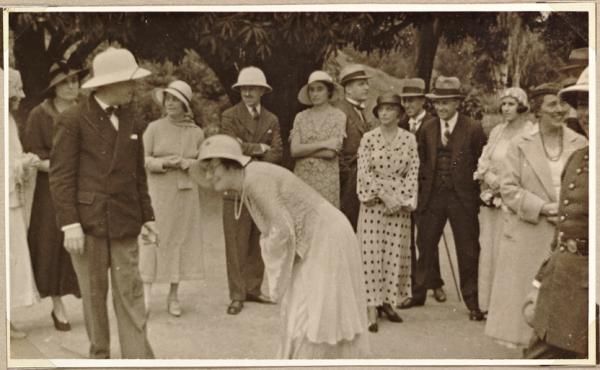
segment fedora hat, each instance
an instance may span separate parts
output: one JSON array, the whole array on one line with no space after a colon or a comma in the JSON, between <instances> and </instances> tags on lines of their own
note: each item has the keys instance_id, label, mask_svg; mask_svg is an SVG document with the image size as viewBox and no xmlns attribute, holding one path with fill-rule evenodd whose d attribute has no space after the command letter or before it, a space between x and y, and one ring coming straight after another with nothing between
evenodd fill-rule
<instances>
[{"instance_id":1,"label":"fedora hat","mask_svg":"<svg viewBox=\"0 0 600 370\"><path fill-rule=\"evenodd\" d=\"M565 88L559 91L559 95L561 99L562 99L575 108L577 105L577 97L579 93L589 93L589 85L588 68L586 68L581 74L575 85L570 86Z\"/></svg>"},{"instance_id":2,"label":"fedora hat","mask_svg":"<svg viewBox=\"0 0 600 370\"><path fill-rule=\"evenodd\" d=\"M461 85L460 80L456 77L450 77L440 76L436 79L433 90L430 94L426 94L426 97L433 100L438 99L442 99L455 98L464 99L465 96L460 90Z\"/></svg>"},{"instance_id":3,"label":"fedora hat","mask_svg":"<svg viewBox=\"0 0 600 370\"><path fill-rule=\"evenodd\" d=\"M311 73L306 84L301 88L298 95L298 99L301 104L309 106L313 105L308 93L308 88L311 83L316 82L322 82L329 85L333 87L333 93L332 100L339 92L339 86L334 82L332 77L325 71L318 70Z\"/></svg>"},{"instance_id":4,"label":"fedora hat","mask_svg":"<svg viewBox=\"0 0 600 370\"><path fill-rule=\"evenodd\" d=\"M403 110L403 109L400 96L395 93L389 92L382 95L380 95L377 99L376 104L372 110L373 114L376 118L380 118L378 116L378 109L381 105L386 104L395 105L399 106L401 111Z\"/></svg>"},{"instance_id":5,"label":"fedora hat","mask_svg":"<svg viewBox=\"0 0 600 370\"><path fill-rule=\"evenodd\" d=\"M407 79L401 80L402 84L401 91L398 95L401 97L412 97L425 96L425 83L423 79L417 78L411 78Z\"/></svg>"},{"instance_id":6,"label":"fedora hat","mask_svg":"<svg viewBox=\"0 0 600 370\"><path fill-rule=\"evenodd\" d=\"M341 85L344 86L348 83L355 80L362 80L372 78L366 72L364 66L359 64L353 64L345 66L340 72L339 79Z\"/></svg>"},{"instance_id":7,"label":"fedora hat","mask_svg":"<svg viewBox=\"0 0 600 370\"><path fill-rule=\"evenodd\" d=\"M125 49L118 49L111 47L95 56L93 63L93 77L84 83L81 87L85 89L98 87L125 81L140 79L151 74L149 70L139 67L132 53Z\"/></svg>"},{"instance_id":8,"label":"fedora hat","mask_svg":"<svg viewBox=\"0 0 600 370\"><path fill-rule=\"evenodd\" d=\"M230 136L222 134L218 134L209 137L203 141L200 147L198 159L200 161L215 158L223 158L233 160L237 162L242 166L245 166L252 158L243 154L241 144L234 138Z\"/></svg>"},{"instance_id":9,"label":"fedora hat","mask_svg":"<svg viewBox=\"0 0 600 370\"><path fill-rule=\"evenodd\" d=\"M558 69L559 71L564 73L581 68L582 69L588 66L588 48L580 48L574 49L570 52L570 54L568 59L570 63Z\"/></svg>"},{"instance_id":10,"label":"fedora hat","mask_svg":"<svg viewBox=\"0 0 600 370\"><path fill-rule=\"evenodd\" d=\"M80 80L87 74L87 70L79 68L76 68L70 65L66 61L62 60L60 61L54 62L49 71L49 77L50 81L47 87L43 92L45 93L50 91L54 87L72 76L77 75L79 80Z\"/></svg>"},{"instance_id":11,"label":"fedora hat","mask_svg":"<svg viewBox=\"0 0 600 370\"><path fill-rule=\"evenodd\" d=\"M164 105L165 93L169 93L175 97L183 103L188 113L191 113L191 109L192 89L185 81L177 80L170 83L167 88L159 88L154 90L152 95L154 99L158 104L162 106Z\"/></svg>"},{"instance_id":12,"label":"fedora hat","mask_svg":"<svg viewBox=\"0 0 600 370\"><path fill-rule=\"evenodd\" d=\"M267 82L265 75L262 70L258 68L253 66L249 66L244 68L239 72L237 81L231 88L239 92L239 88L242 86L258 86L266 88L268 92L271 92L273 89Z\"/></svg>"}]
</instances>

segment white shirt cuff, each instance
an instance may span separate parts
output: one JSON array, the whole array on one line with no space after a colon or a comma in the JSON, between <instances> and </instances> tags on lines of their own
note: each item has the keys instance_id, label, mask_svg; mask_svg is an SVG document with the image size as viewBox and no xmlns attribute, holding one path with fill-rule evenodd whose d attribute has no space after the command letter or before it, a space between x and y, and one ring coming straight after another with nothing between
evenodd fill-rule
<instances>
[{"instance_id":1,"label":"white shirt cuff","mask_svg":"<svg viewBox=\"0 0 600 370\"><path fill-rule=\"evenodd\" d=\"M65 232L66 231L70 229L72 229L76 227L81 227L81 224L79 223L72 223L74 224L69 224L62 227L61 226L61 231Z\"/></svg>"}]
</instances>

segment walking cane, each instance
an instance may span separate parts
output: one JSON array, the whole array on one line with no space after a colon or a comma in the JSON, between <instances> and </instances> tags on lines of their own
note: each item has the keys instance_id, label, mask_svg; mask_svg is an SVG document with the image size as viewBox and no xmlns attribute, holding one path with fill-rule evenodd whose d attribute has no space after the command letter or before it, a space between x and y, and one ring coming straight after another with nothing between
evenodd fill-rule
<instances>
[{"instance_id":1,"label":"walking cane","mask_svg":"<svg viewBox=\"0 0 600 370\"><path fill-rule=\"evenodd\" d=\"M457 293L459 301L460 302L462 302L461 294L458 285L453 265L450 253L444 231L442 231L443 244L444 244L449 263L451 271L452 276Z\"/></svg>"}]
</instances>

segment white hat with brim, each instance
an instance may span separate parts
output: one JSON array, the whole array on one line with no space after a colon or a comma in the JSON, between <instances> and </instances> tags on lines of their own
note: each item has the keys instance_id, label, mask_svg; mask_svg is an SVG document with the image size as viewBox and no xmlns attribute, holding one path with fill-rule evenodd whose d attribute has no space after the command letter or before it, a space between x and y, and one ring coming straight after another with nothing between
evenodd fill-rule
<instances>
[{"instance_id":1,"label":"white hat with brim","mask_svg":"<svg viewBox=\"0 0 600 370\"><path fill-rule=\"evenodd\" d=\"M185 105L187 112L191 112L191 103L192 93L191 88L188 84L181 80L177 80L170 83L167 88L158 88L153 90L152 96L157 103L161 106L165 105L164 104L165 93L168 93L172 95L182 102Z\"/></svg>"},{"instance_id":2,"label":"white hat with brim","mask_svg":"<svg viewBox=\"0 0 600 370\"><path fill-rule=\"evenodd\" d=\"M236 83L232 85L232 89L238 91L240 87L245 86L256 86L265 88L270 93L273 89L267 82L266 78L262 70L256 67L251 66L243 68L240 72Z\"/></svg>"},{"instance_id":3,"label":"white hat with brim","mask_svg":"<svg viewBox=\"0 0 600 370\"><path fill-rule=\"evenodd\" d=\"M210 137L203 141L200 147L199 152L198 160L201 161L214 158L221 158L233 160L239 163L242 167L248 164L252 158L243 154L241 144L234 138L228 135L218 134Z\"/></svg>"},{"instance_id":4,"label":"white hat with brim","mask_svg":"<svg viewBox=\"0 0 600 370\"><path fill-rule=\"evenodd\" d=\"M116 49L111 47L100 53L94 58L93 65L93 77L83 84L82 88L86 89L98 87L126 81L139 79L150 75L152 73L149 70L139 67L132 53L125 49Z\"/></svg>"},{"instance_id":5,"label":"white hat with brim","mask_svg":"<svg viewBox=\"0 0 600 370\"><path fill-rule=\"evenodd\" d=\"M342 95L343 88L338 84L334 82L332 77L327 73L323 71L314 71L309 77L308 81L300 90L298 94L298 100L302 105L312 106L313 104L308 93L308 89L309 85L315 82L321 82L333 86L333 94L330 100L335 100L337 97Z\"/></svg>"},{"instance_id":6,"label":"white hat with brim","mask_svg":"<svg viewBox=\"0 0 600 370\"><path fill-rule=\"evenodd\" d=\"M577 98L578 94L583 93L588 93L589 91L588 68L586 68L581 74L575 85L570 86L565 88L559 91L560 98L570 104L571 106L576 107L577 105Z\"/></svg>"}]
</instances>

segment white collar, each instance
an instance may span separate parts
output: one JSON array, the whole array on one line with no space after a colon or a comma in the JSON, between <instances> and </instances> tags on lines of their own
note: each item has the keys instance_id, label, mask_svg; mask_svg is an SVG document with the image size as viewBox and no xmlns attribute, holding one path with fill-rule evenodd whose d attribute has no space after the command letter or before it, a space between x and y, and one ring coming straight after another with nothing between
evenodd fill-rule
<instances>
[{"instance_id":1,"label":"white collar","mask_svg":"<svg viewBox=\"0 0 600 370\"><path fill-rule=\"evenodd\" d=\"M103 110L107 110L106 109L111 106L110 105L101 100L94 94L93 96L96 101Z\"/></svg>"},{"instance_id":2,"label":"white collar","mask_svg":"<svg viewBox=\"0 0 600 370\"><path fill-rule=\"evenodd\" d=\"M450 132L452 133L457 122L458 118L458 112L457 112L447 121L446 121L448 124ZM440 120L440 124L443 132L444 128L444 122L441 118Z\"/></svg>"},{"instance_id":3,"label":"white collar","mask_svg":"<svg viewBox=\"0 0 600 370\"><path fill-rule=\"evenodd\" d=\"M361 107L361 109L365 109L365 104L363 101L362 103L350 98L346 96L345 99L350 103L356 108L357 107Z\"/></svg>"},{"instance_id":4,"label":"white collar","mask_svg":"<svg viewBox=\"0 0 600 370\"><path fill-rule=\"evenodd\" d=\"M409 121L414 122L421 122L424 118L425 114L426 116L426 111L424 110L422 110L420 114L413 118L409 118Z\"/></svg>"},{"instance_id":5,"label":"white collar","mask_svg":"<svg viewBox=\"0 0 600 370\"><path fill-rule=\"evenodd\" d=\"M255 108L259 115L260 115L261 111L261 107L260 103L256 105ZM250 114L252 115L252 107L247 105L245 105Z\"/></svg>"}]
</instances>

